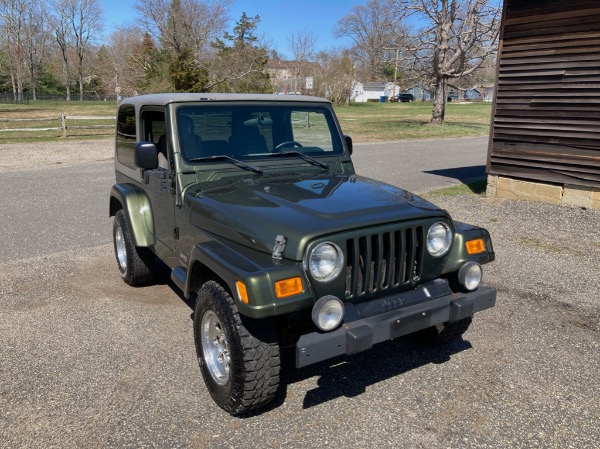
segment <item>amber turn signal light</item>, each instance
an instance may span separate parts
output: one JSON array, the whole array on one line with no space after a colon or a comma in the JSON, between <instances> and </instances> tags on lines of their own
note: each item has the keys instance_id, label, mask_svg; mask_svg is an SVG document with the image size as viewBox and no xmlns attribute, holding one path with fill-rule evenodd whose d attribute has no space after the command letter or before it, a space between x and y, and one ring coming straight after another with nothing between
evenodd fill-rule
<instances>
[{"instance_id":1,"label":"amber turn signal light","mask_svg":"<svg viewBox=\"0 0 600 449\"><path fill-rule=\"evenodd\" d=\"M476 240L471 240L466 242L465 244L467 253L470 255L478 254L484 252L485 252L485 245L483 239L474 239Z\"/></svg>"},{"instance_id":2,"label":"amber turn signal light","mask_svg":"<svg viewBox=\"0 0 600 449\"><path fill-rule=\"evenodd\" d=\"M294 277L275 282L275 291L277 298L284 298L298 294L303 292L303 288L302 281L300 277Z\"/></svg>"},{"instance_id":3,"label":"amber turn signal light","mask_svg":"<svg viewBox=\"0 0 600 449\"><path fill-rule=\"evenodd\" d=\"M247 290L245 284L241 281L238 280L236 283L237 292L240 299L243 303L248 304L249 300Z\"/></svg>"}]
</instances>

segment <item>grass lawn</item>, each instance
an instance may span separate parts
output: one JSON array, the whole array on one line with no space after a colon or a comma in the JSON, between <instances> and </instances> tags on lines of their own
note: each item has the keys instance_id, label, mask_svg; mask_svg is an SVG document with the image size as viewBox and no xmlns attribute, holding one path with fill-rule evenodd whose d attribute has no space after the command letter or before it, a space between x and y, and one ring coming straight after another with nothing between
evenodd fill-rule
<instances>
[{"instance_id":1,"label":"grass lawn","mask_svg":"<svg viewBox=\"0 0 600 449\"><path fill-rule=\"evenodd\" d=\"M445 116L445 123L441 125L430 125L432 102L394 103L355 103L350 106L334 108L344 133L352 136L354 140L359 142L416 139L486 136L489 132L491 113L491 103L451 103L447 105Z\"/></svg>"},{"instance_id":2,"label":"grass lawn","mask_svg":"<svg viewBox=\"0 0 600 449\"><path fill-rule=\"evenodd\" d=\"M491 111L491 103L451 103L447 106L445 124L430 125L432 102L416 103L355 103L350 106L335 107L343 132L353 137L355 142L382 141L412 139L433 139L457 137L482 136L488 135ZM63 139L62 130L2 132L1 129L30 128L57 128L61 126L61 113L70 116L116 116L117 102L41 101L32 102L27 105L0 104L0 143L8 143L55 140ZM114 136L114 129L76 129L70 128L67 139L89 139ZM67 126L105 125L114 125L114 119L97 119L90 120L67 120ZM29 119L25 121L12 122L2 121L8 119Z\"/></svg>"},{"instance_id":3,"label":"grass lawn","mask_svg":"<svg viewBox=\"0 0 600 449\"><path fill-rule=\"evenodd\" d=\"M424 196L429 197L454 196L464 195L469 194L482 195L486 193L487 183L487 179L483 179L467 184L434 190L426 193Z\"/></svg>"},{"instance_id":4,"label":"grass lawn","mask_svg":"<svg viewBox=\"0 0 600 449\"><path fill-rule=\"evenodd\" d=\"M76 101L32 101L28 104L23 105L7 104L0 104L0 139L0 143L11 143L56 140L63 139L61 130L35 131L1 131L5 129L38 128L61 128L61 117L63 113L67 116L114 117L110 119L67 120L67 126L112 125L113 129L68 129L68 139L84 139L105 138L114 135L114 126L117 107L116 101L86 101L82 102ZM18 119L21 121L4 121L8 119Z\"/></svg>"}]
</instances>

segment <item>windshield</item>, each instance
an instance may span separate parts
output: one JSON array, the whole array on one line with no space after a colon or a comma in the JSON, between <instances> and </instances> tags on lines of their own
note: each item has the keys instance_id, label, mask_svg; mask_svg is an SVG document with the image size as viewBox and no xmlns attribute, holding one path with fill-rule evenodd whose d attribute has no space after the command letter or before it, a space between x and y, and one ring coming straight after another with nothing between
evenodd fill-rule
<instances>
[{"instance_id":1,"label":"windshield","mask_svg":"<svg viewBox=\"0 0 600 449\"><path fill-rule=\"evenodd\" d=\"M176 116L179 145L184 160L191 163L200 163L212 156L227 156L239 159L268 159L274 154L294 153L298 152L313 157L343 154L343 148L330 108L318 105L304 105L280 103L276 105L267 105L263 103L238 105L222 103L218 104L182 105L177 108Z\"/></svg>"}]
</instances>

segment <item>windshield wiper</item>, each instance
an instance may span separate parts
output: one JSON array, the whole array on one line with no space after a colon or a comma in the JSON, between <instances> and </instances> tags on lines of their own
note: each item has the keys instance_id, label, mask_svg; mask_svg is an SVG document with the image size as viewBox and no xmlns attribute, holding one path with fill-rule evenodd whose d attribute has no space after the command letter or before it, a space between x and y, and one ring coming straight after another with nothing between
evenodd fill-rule
<instances>
[{"instance_id":1,"label":"windshield wiper","mask_svg":"<svg viewBox=\"0 0 600 449\"><path fill-rule=\"evenodd\" d=\"M215 156L209 156L193 158L188 161L193 162L219 161L226 161L231 163L241 168L260 174L264 172L258 168L245 163L237 159L230 156L224 155L217 155Z\"/></svg>"},{"instance_id":2,"label":"windshield wiper","mask_svg":"<svg viewBox=\"0 0 600 449\"><path fill-rule=\"evenodd\" d=\"M320 167L326 170L329 169L328 164L319 161L314 158L303 153L298 151L289 151L287 152L277 153L273 153L268 156L273 157L279 157L292 156L296 156L312 164Z\"/></svg>"}]
</instances>

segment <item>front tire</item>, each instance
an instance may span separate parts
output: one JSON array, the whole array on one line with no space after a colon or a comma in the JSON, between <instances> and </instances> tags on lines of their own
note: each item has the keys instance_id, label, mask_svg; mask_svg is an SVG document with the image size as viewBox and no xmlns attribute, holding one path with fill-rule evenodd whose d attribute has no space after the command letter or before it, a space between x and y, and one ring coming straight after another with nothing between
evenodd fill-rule
<instances>
[{"instance_id":1,"label":"front tire","mask_svg":"<svg viewBox=\"0 0 600 449\"><path fill-rule=\"evenodd\" d=\"M407 336L418 343L420 343L434 346L446 344L461 337L468 329L472 321L472 316L458 321L442 323L416 332Z\"/></svg>"},{"instance_id":2,"label":"front tire","mask_svg":"<svg viewBox=\"0 0 600 449\"><path fill-rule=\"evenodd\" d=\"M132 286L138 285L150 282L153 277L153 270L155 259L154 254L147 248L139 248L134 245L123 210L119 210L115 215L113 223L113 238L115 254L117 261L119 272L123 280L128 284Z\"/></svg>"},{"instance_id":3,"label":"front tire","mask_svg":"<svg viewBox=\"0 0 600 449\"><path fill-rule=\"evenodd\" d=\"M272 401L279 387L280 361L280 353L275 330L268 320L253 320L240 315L230 294L222 285L214 281L209 281L202 286L198 292L194 316L194 335L198 360L207 389L217 405L232 415L239 415L248 412Z\"/></svg>"}]
</instances>

